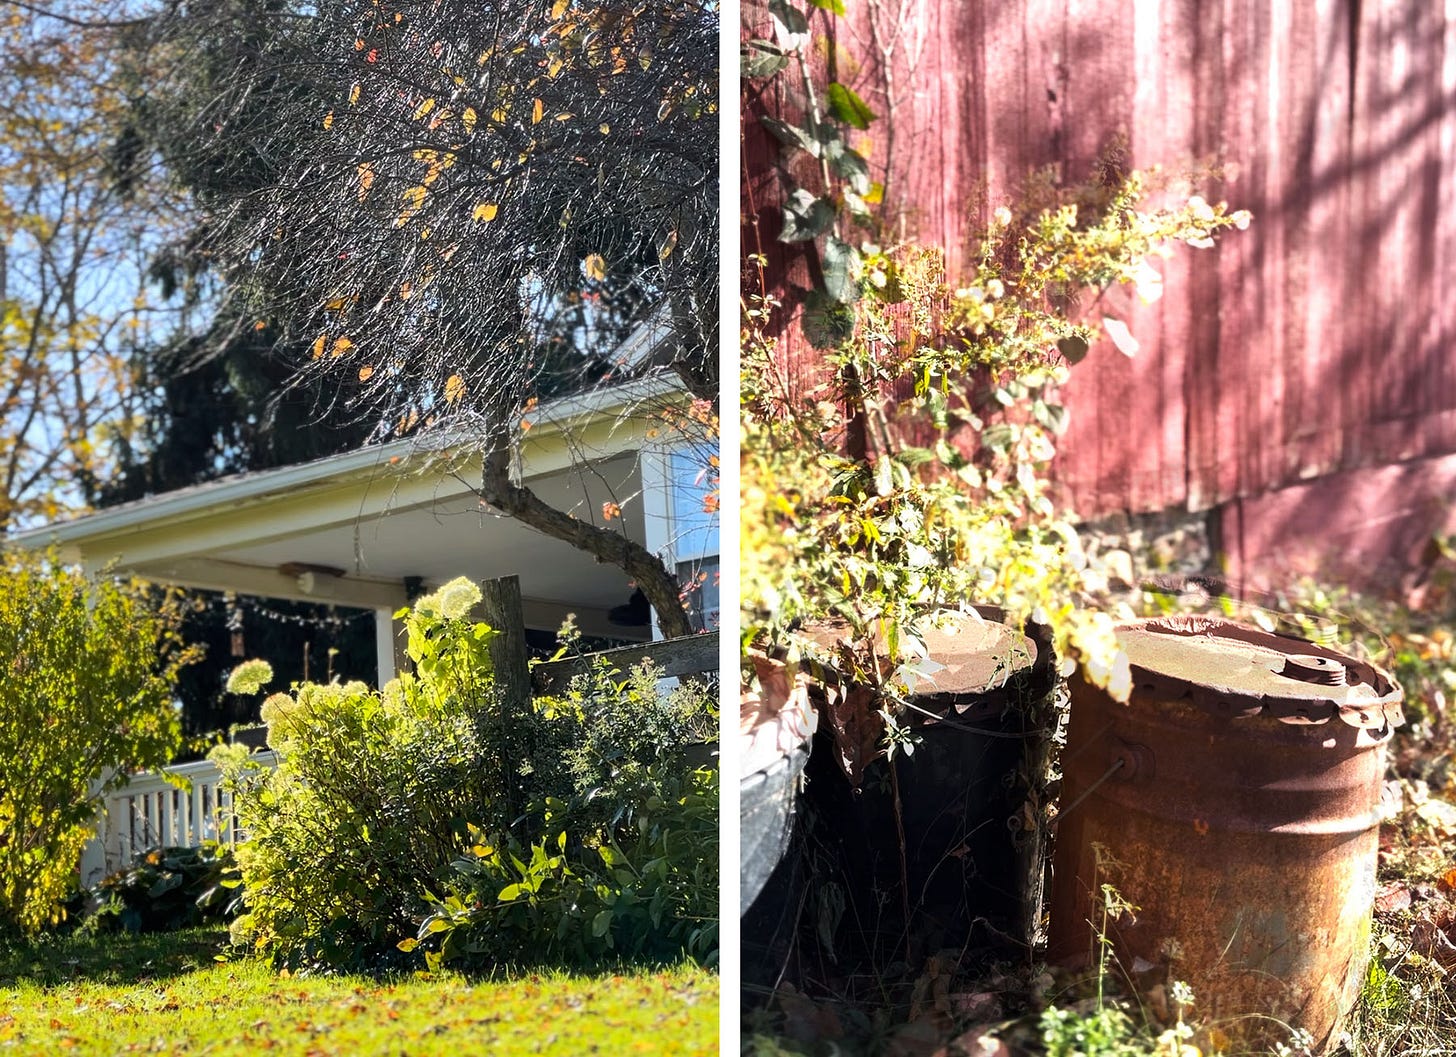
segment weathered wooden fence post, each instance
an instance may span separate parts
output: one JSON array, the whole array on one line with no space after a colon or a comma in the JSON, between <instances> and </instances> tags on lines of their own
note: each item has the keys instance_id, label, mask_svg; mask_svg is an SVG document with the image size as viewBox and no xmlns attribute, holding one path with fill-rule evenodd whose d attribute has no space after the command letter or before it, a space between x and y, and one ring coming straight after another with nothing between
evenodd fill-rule
<instances>
[{"instance_id":1,"label":"weathered wooden fence post","mask_svg":"<svg viewBox=\"0 0 1456 1057\"><path fill-rule=\"evenodd\" d=\"M501 749L507 813L513 819L525 805L517 802L520 757L529 755L529 726L525 721L530 714L532 691L525 634L519 576L511 575L481 583L484 621L498 632L488 644L497 686L501 695Z\"/></svg>"}]
</instances>

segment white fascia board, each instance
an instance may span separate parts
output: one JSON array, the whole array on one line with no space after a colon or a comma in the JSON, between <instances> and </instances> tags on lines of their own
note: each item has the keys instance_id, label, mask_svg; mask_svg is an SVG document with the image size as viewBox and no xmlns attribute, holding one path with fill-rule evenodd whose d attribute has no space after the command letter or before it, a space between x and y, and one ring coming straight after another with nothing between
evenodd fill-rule
<instances>
[{"instance_id":1,"label":"white fascia board","mask_svg":"<svg viewBox=\"0 0 1456 1057\"><path fill-rule=\"evenodd\" d=\"M296 498L319 490L369 486L383 476L399 479L447 469L451 462L470 457L470 437L442 432L432 437L409 438L273 470L242 474L103 510L68 521L15 533L10 542L33 550L55 545L64 548L143 531L162 524L174 530L180 523L218 515L241 517L244 509L281 497ZM567 466L584 452L575 432L587 430L593 455L618 453L640 442L640 428L624 429L622 424L634 407L650 400L670 400L681 390L665 377L659 376L551 402L541 408L522 444L529 477Z\"/></svg>"}]
</instances>

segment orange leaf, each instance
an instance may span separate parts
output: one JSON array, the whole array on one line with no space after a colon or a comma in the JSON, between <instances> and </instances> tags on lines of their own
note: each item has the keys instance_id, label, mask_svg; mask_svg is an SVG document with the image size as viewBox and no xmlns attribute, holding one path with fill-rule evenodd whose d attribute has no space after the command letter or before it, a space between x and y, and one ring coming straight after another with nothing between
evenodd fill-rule
<instances>
[{"instance_id":1,"label":"orange leaf","mask_svg":"<svg viewBox=\"0 0 1456 1057\"><path fill-rule=\"evenodd\" d=\"M597 281L603 280L606 275L606 264L603 257L599 254L594 253L587 256L584 263L587 278Z\"/></svg>"},{"instance_id":2,"label":"orange leaf","mask_svg":"<svg viewBox=\"0 0 1456 1057\"><path fill-rule=\"evenodd\" d=\"M326 335L321 334L317 337L312 346L312 357L315 359L320 358L323 354L327 340Z\"/></svg>"},{"instance_id":3,"label":"orange leaf","mask_svg":"<svg viewBox=\"0 0 1456 1057\"><path fill-rule=\"evenodd\" d=\"M481 202L476 205L472 213L472 219L478 222L485 223L489 222L495 218L498 212L498 204L494 202Z\"/></svg>"},{"instance_id":4,"label":"orange leaf","mask_svg":"<svg viewBox=\"0 0 1456 1057\"><path fill-rule=\"evenodd\" d=\"M331 356L338 357L346 353L354 344L351 339L346 336L341 336L335 340L331 349Z\"/></svg>"},{"instance_id":5,"label":"orange leaf","mask_svg":"<svg viewBox=\"0 0 1456 1057\"><path fill-rule=\"evenodd\" d=\"M532 115L532 124L536 124L540 122L544 113L544 106L543 102L539 97L534 100Z\"/></svg>"},{"instance_id":6,"label":"orange leaf","mask_svg":"<svg viewBox=\"0 0 1456 1057\"><path fill-rule=\"evenodd\" d=\"M609 521L621 516L621 508L617 503L610 501L605 501L602 506L603 519Z\"/></svg>"},{"instance_id":7,"label":"orange leaf","mask_svg":"<svg viewBox=\"0 0 1456 1057\"><path fill-rule=\"evenodd\" d=\"M454 374L447 380L444 391L444 395L447 403L455 403L465 395L466 385L463 379L458 374Z\"/></svg>"},{"instance_id":8,"label":"orange leaf","mask_svg":"<svg viewBox=\"0 0 1456 1057\"><path fill-rule=\"evenodd\" d=\"M358 375L360 381L366 381L371 377L374 372L374 367L365 365L365 366L360 368Z\"/></svg>"},{"instance_id":9,"label":"orange leaf","mask_svg":"<svg viewBox=\"0 0 1456 1057\"><path fill-rule=\"evenodd\" d=\"M334 113L331 108L325 116L323 120L323 128L326 130L330 129L333 123L334 117Z\"/></svg>"},{"instance_id":10,"label":"orange leaf","mask_svg":"<svg viewBox=\"0 0 1456 1057\"><path fill-rule=\"evenodd\" d=\"M361 85L356 81L352 86L349 97L349 103L352 105L356 104L361 94Z\"/></svg>"}]
</instances>

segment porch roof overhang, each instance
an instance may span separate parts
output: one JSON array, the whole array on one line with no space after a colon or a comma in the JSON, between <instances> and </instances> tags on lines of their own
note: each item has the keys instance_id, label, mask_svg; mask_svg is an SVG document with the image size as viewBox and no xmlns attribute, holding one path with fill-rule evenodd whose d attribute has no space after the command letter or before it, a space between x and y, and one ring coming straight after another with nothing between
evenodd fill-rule
<instances>
[{"instance_id":1,"label":"porch roof overhang","mask_svg":"<svg viewBox=\"0 0 1456 1057\"><path fill-rule=\"evenodd\" d=\"M555 628L570 611L586 633L649 638L649 628L623 628L607 623L607 610L625 602L631 592L626 573L487 507L474 491L481 472L479 447L457 435L387 443L276 470L232 476L16 534L13 542L33 550L56 546L64 560L183 586L386 610L407 604L406 578L419 578L426 589L461 574L480 580L512 574L520 577L527 627ZM547 502L581 519L602 522L604 503L619 503L623 514L612 522L640 543L646 538L643 503L630 501L642 492L638 454L649 442L650 418L632 410L673 396L674 388L660 378L559 401L542 408L515 452L519 476Z\"/></svg>"}]
</instances>

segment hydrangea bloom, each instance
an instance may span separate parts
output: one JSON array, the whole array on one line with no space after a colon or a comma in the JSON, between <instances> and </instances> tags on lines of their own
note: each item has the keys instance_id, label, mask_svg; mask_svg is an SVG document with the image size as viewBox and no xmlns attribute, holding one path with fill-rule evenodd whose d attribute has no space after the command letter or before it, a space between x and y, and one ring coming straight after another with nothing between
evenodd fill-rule
<instances>
[{"instance_id":1,"label":"hydrangea bloom","mask_svg":"<svg viewBox=\"0 0 1456 1057\"><path fill-rule=\"evenodd\" d=\"M229 676L226 687L228 692L239 694L252 694L258 692L274 678L273 668L266 660L252 659L243 662L236 667Z\"/></svg>"},{"instance_id":2,"label":"hydrangea bloom","mask_svg":"<svg viewBox=\"0 0 1456 1057\"><path fill-rule=\"evenodd\" d=\"M472 608L482 600L482 594L478 586L467 577L459 577L444 585L437 594L440 614L449 619L461 619L467 616Z\"/></svg>"}]
</instances>

